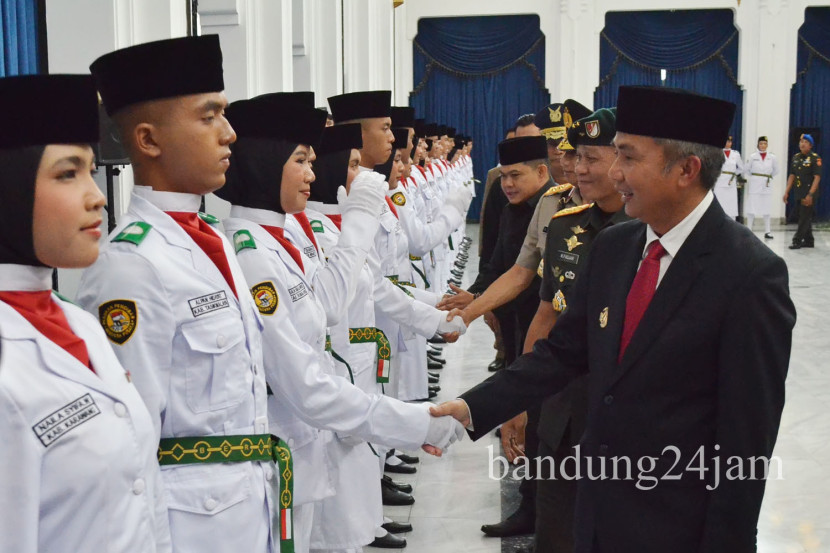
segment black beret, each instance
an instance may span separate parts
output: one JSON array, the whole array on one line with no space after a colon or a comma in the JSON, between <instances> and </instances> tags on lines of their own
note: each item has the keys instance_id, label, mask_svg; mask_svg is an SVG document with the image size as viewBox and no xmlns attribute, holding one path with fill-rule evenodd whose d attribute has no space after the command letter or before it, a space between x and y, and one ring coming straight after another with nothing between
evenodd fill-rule
<instances>
[{"instance_id":1,"label":"black beret","mask_svg":"<svg viewBox=\"0 0 830 553\"><path fill-rule=\"evenodd\" d=\"M591 110L573 99L568 99L561 103L555 103L547 106L536 114L534 120L535 125L540 129L541 134L550 140L559 141L563 139L568 128L570 128L574 122L591 114Z\"/></svg>"},{"instance_id":2,"label":"black beret","mask_svg":"<svg viewBox=\"0 0 830 553\"><path fill-rule=\"evenodd\" d=\"M327 98L333 118L337 123L369 118L381 118L390 117L391 109L391 91L378 91L358 92L339 95Z\"/></svg>"},{"instance_id":3,"label":"black beret","mask_svg":"<svg viewBox=\"0 0 830 553\"><path fill-rule=\"evenodd\" d=\"M567 140L574 148L578 145L607 146L611 146L614 137L616 133L616 108L603 108L590 115L575 122L573 126L567 131Z\"/></svg>"},{"instance_id":4,"label":"black beret","mask_svg":"<svg viewBox=\"0 0 830 553\"><path fill-rule=\"evenodd\" d=\"M125 107L147 101L201 93L218 92L224 90L222 55L217 34L204 36L178 38L147 43L115 51L98 58L90 67L108 114L112 115Z\"/></svg>"},{"instance_id":5,"label":"black beret","mask_svg":"<svg viewBox=\"0 0 830 553\"><path fill-rule=\"evenodd\" d=\"M435 136L439 136L438 134L439 126L434 123L428 123L424 125L424 136L427 137Z\"/></svg>"},{"instance_id":6,"label":"black beret","mask_svg":"<svg viewBox=\"0 0 830 553\"><path fill-rule=\"evenodd\" d=\"M396 106L392 107L390 116L392 120L392 127L404 128L405 127L414 128L415 117L415 109L411 107L399 107Z\"/></svg>"},{"instance_id":7,"label":"black beret","mask_svg":"<svg viewBox=\"0 0 830 553\"><path fill-rule=\"evenodd\" d=\"M0 97L6 107L0 114L0 149L13 149L36 145L94 143L99 141L99 123L98 98L93 78L89 75L31 75L0 78Z\"/></svg>"},{"instance_id":8,"label":"black beret","mask_svg":"<svg viewBox=\"0 0 830 553\"><path fill-rule=\"evenodd\" d=\"M509 165L542 159L548 160L547 142L543 136L524 136L505 140L499 143L498 147L499 151L499 161L501 165Z\"/></svg>"},{"instance_id":9,"label":"black beret","mask_svg":"<svg viewBox=\"0 0 830 553\"><path fill-rule=\"evenodd\" d=\"M226 116L239 137L259 138L279 140L302 144L318 145L326 120L326 113L313 107L297 103L297 98L287 94L267 94L247 100L237 101L230 105L226 111Z\"/></svg>"},{"instance_id":10,"label":"black beret","mask_svg":"<svg viewBox=\"0 0 830 553\"><path fill-rule=\"evenodd\" d=\"M658 87L632 86L621 86L619 90L617 110L617 132L696 143L722 147L728 138L736 107L733 103L681 89Z\"/></svg>"},{"instance_id":11,"label":"black beret","mask_svg":"<svg viewBox=\"0 0 830 553\"><path fill-rule=\"evenodd\" d=\"M316 150L319 156L335 152L354 149L361 149L363 146L361 125L357 123L337 125L324 128L320 145Z\"/></svg>"},{"instance_id":12,"label":"black beret","mask_svg":"<svg viewBox=\"0 0 830 553\"><path fill-rule=\"evenodd\" d=\"M392 131L394 136L393 149L399 149L406 148L408 142L409 128L393 128Z\"/></svg>"}]
</instances>

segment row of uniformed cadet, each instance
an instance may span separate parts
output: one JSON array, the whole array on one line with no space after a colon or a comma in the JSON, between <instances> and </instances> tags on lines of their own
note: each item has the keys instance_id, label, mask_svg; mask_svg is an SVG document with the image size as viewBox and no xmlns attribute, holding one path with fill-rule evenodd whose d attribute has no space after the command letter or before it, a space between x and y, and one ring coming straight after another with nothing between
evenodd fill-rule
<instances>
[{"instance_id":1,"label":"row of uniformed cadet","mask_svg":"<svg viewBox=\"0 0 830 553\"><path fill-rule=\"evenodd\" d=\"M198 212L201 196L223 186L236 134L225 118L221 53L216 36L161 41L121 50L98 59L91 67L99 91L134 164L136 184L129 208L95 263L82 276L78 301L100 320L115 355L82 315L48 296L49 266L85 266L95 259L86 243L85 259L70 259L77 240L99 237L101 194L86 194L84 224L52 214L68 203L63 196L39 212L41 186L38 172L32 245L23 239L19 255L6 258L14 275L2 281L23 291L47 291L43 305L56 319L43 331L81 362L74 362L33 331L3 330L3 404L10 435L18 432L21 448L4 455L22 455L24 474L4 471L3 503L27 499L31 506L4 521L15 525L20 543L3 538L10 551L38 550L119 551L226 551L233 547L250 551L305 550L310 526L306 519L293 526L292 495L329 487L331 472L301 476L306 464L328 468L330 458L293 457L287 444L271 435L276 432L302 452L297 439L326 445L332 436L303 424L405 448L424 447L435 454L460 437L461 428L447 418L431 418L424 408L368 394L335 374L324 351L327 320L320 303L296 310L309 322L299 330L291 304L317 296L302 271L293 271L294 252L275 238L280 232L258 233L283 217L282 183L297 196L313 177L309 169L316 118L298 104L284 107L280 124L259 135L262 125L250 124L236 157L243 159L236 189L254 248L233 233L235 248L213 225L219 221ZM369 179L342 208L364 222L374 217L383 199L383 189ZM91 148L57 161L55 181L90 185ZM35 356L70 385L57 382L44 397L30 395L38 376L32 370L22 375L16 365ZM339 293L346 295L363 264L367 248L344 242ZM18 171L3 172L19 186L31 179L38 157L16 156ZM39 219L50 234L66 257L41 258L38 240ZM35 144L94 141L85 135L98 121L76 136L66 130ZM44 112L62 122L68 102L26 93L63 109ZM255 251L270 265L239 263ZM263 281L246 280L245 271L265 271ZM25 220L27 196L13 191ZM25 111L12 128L31 124L32 116ZM101 513L119 518L117 523L100 525ZM3 317L19 322L3 304ZM95 98L94 87L87 83L88 98ZM78 515L89 511L89 526ZM64 471L77 467L68 479Z\"/></svg>"}]
</instances>

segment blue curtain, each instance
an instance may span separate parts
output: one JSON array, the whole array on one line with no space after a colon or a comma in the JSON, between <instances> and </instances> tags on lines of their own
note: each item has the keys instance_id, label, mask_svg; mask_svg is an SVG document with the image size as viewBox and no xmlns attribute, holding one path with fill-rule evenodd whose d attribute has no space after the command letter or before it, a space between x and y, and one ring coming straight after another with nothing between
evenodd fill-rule
<instances>
[{"instance_id":1,"label":"blue curtain","mask_svg":"<svg viewBox=\"0 0 830 553\"><path fill-rule=\"evenodd\" d=\"M414 89L410 96L410 105L416 109L417 116L457 128L459 132L474 137L475 143L472 154L476 176L481 182L469 213L470 220L478 220L486 172L497 164L497 144L503 137L505 130L514 124L517 117L525 113L534 113L550 103L550 95L544 84L545 38L540 29L539 17L535 15L515 16L430 18L420 20L414 43Z\"/></svg>"},{"instance_id":2,"label":"blue curtain","mask_svg":"<svg viewBox=\"0 0 830 553\"><path fill-rule=\"evenodd\" d=\"M738 63L738 33L733 23L733 11L725 9L721 10L654 11L636 12L608 12L605 27L601 34L600 67L600 84L595 92L594 107L608 107L616 105L618 86L623 85L643 85L675 87L691 90L735 103L738 107L731 131L736 149L741 149L742 109L743 93L736 79ZM667 70L666 82L661 81L660 69Z\"/></svg>"},{"instance_id":3,"label":"blue curtain","mask_svg":"<svg viewBox=\"0 0 830 553\"><path fill-rule=\"evenodd\" d=\"M816 127L821 129L821 137L814 149L821 157L825 164L830 157L830 81L830 8L807 8L805 15L805 22L799 30L797 56L797 79L791 90L790 127ZM828 187L828 173L826 169L819 186L823 189L816 206L816 217L822 219L830 219L830 187ZM789 156L786 162L798 151L797 140L792 140L789 146Z\"/></svg>"},{"instance_id":4,"label":"blue curtain","mask_svg":"<svg viewBox=\"0 0 830 553\"><path fill-rule=\"evenodd\" d=\"M38 72L38 14L36 0L0 0L0 77L10 76L22 74L33 74Z\"/></svg>"}]
</instances>

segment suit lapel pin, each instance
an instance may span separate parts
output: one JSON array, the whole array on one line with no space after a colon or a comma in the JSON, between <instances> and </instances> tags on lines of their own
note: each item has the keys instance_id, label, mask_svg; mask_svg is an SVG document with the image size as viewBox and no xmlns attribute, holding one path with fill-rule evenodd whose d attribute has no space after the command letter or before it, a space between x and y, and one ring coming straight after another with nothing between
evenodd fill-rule
<instances>
[{"instance_id":1,"label":"suit lapel pin","mask_svg":"<svg viewBox=\"0 0 830 553\"><path fill-rule=\"evenodd\" d=\"M608 322L608 318L609 308L605 307L601 312L599 316L599 322L600 328L604 328L606 327Z\"/></svg>"}]
</instances>

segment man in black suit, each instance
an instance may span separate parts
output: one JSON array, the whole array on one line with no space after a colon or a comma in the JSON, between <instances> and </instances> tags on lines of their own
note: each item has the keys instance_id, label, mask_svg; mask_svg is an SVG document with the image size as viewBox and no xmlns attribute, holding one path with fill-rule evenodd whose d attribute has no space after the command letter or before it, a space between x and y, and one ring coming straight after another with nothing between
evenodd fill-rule
<instances>
[{"instance_id":1,"label":"man in black suit","mask_svg":"<svg viewBox=\"0 0 830 553\"><path fill-rule=\"evenodd\" d=\"M771 458L780 422L795 310L789 296L786 264L744 228L725 215L711 191L722 165L721 144L725 141L735 108L733 104L675 89L621 86L618 101L616 146L617 158L609 172L623 198L627 215L640 220L617 224L597 235L586 267L574 287L566 309L547 339L538 341L533 351L455 400L432 409L435 414L452 414L466 425L475 440L499 423L564 388L571 379L589 372L588 414L586 428L579 447L580 474L574 531L576 552L730 553L755 551L757 522L765 485L764 459ZM556 470L561 479L574 475L573 460L564 472Z\"/></svg>"}]
</instances>

